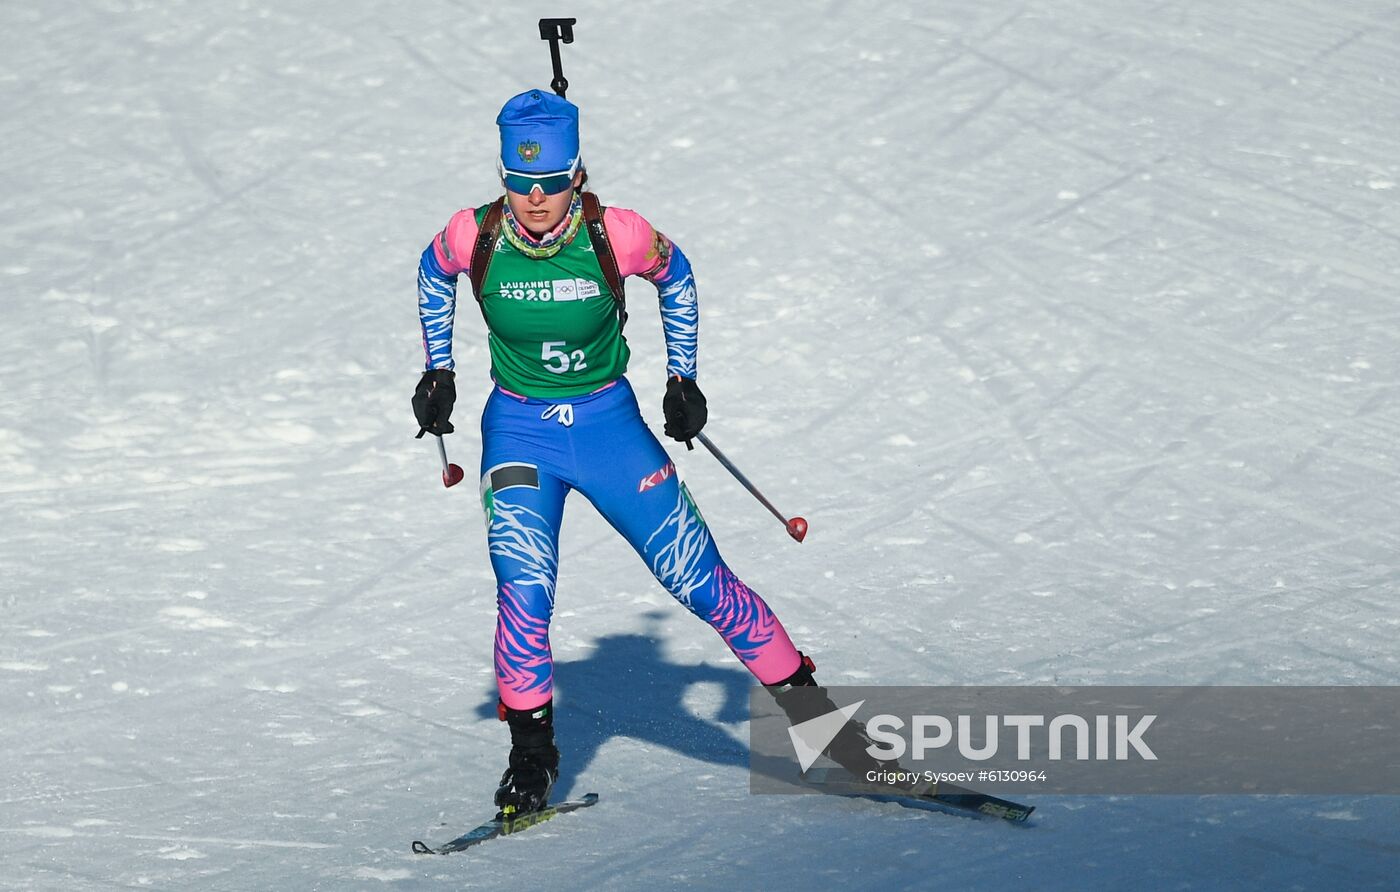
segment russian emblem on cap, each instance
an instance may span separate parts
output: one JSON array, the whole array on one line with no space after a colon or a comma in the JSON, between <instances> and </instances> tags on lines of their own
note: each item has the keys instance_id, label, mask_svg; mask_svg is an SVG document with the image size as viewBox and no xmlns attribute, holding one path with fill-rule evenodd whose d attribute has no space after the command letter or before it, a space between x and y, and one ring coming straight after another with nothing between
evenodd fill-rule
<instances>
[{"instance_id":1,"label":"russian emblem on cap","mask_svg":"<svg viewBox=\"0 0 1400 892\"><path fill-rule=\"evenodd\" d=\"M539 143L534 141L521 141L517 147L517 153L523 162L530 163L536 162L539 158L541 151L541 147Z\"/></svg>"}]
</instances>

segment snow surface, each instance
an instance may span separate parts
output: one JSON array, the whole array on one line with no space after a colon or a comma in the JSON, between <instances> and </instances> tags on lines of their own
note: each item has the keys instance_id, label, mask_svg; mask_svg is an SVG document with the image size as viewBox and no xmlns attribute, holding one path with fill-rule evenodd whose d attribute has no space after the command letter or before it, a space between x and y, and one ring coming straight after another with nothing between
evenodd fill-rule
<instances>
[{"instance_id":1,"label":"snow surface","mask_svg":"<svg viewBox=\"0 0 1400 892\"><path fill-rule=\"evenodd\" d=\"M828 682L963 684L1394 684L1400 681L1396 554L1400 544L1400 9L1392 2L1310 0L728 4L518 4L96 0L0 6L0 482L5 512L0 548L0 889L923 888L1394 888L1400 850L1396 798L1040 797L1029 829L820 797L751 797L746 785L745 675L712 632L675 605L582 499L567 514L555 635L567 793L601 792L598 808L450 860L411 856L411 838L441 839L480 820L504 759L506 730L491 717L493 592L474 487L441 488L432 445L415 440L408 401L421 361L413 287L418 252L455 209L493 196L494 114L505 97L550 78L539 15L577 15L577 43L563 48L594 184L607 202L639 209L687 249L702 287L701 377L712 408L710 435L781 506L812 522L800 547L704 453L672 449L733 567L769 599ZM472 475L487 356L469 304L459 329L460 428L447 447ZM656 421L665 356L645 284L633 288L633 380Z\"/></svg>"}]
</instances>

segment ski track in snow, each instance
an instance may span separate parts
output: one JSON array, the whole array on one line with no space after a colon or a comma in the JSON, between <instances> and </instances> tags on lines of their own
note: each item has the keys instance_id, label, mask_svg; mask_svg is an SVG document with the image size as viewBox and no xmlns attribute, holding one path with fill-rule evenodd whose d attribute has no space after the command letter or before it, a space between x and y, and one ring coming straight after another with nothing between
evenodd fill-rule
<instances>
[{"instance_id":1,"label":"ski track in snow","mask_svg":"<svg viewBox=\"0 0 1400 892\"><path fill-rule=\"evenodd\" d=\"M408 401L421 359L413 286L417 254L454 211L493 195L494 116L504 98L550 75L534 11L436 1L409 13L360 2L282 6L111 3L0 11L0 296L0 491L7 510L0 552L0 737L8 769L0 793L0 889L465 889L524 875L541 888L929 888L934 877L970 888L1387 888L1400 842L1389 797L1039 797L1034 827L1014 828L860 802L748 795L743 673L711 631L674 605L624 543L578 498L567 515L554 629L566 795L600 791L600 806L455 859L414 859L408 841L451 836L481 821L506 755L490 670L495 598L474 491L440 487L433 451L414 439ZM700 363L715 441L781 506L812 521L800 548L706 454L672 451L730 564L767 599L828 682L957 684L1398 684L1400 526L1400 122L1400 13L1392 3L1285 2L810 4L800 10L581 2L564 67L581 106L592 181L607 202L639 209L694 260L703 312ZM487 359L478 322L464 316L457 345L461 421L447 448L465 468L477 461ZM665 346L640 285L628 330L644 414L658 420Z\"/></svg>"}]
</instances>

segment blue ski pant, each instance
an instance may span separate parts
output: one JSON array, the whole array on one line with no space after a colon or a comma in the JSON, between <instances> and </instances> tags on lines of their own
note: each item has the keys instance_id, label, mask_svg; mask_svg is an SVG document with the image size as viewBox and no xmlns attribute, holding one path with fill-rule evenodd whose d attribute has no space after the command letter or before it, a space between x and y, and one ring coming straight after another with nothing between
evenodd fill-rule
<instances>
[{"instance_id":1,"label":"blue ski pant","mask_svg":"<svg viewBox=\"0 0 1400 892\"><path fill-rule=\"evenodd\" d=\"M541 401L494 388L482 416L481 495L487 521L488 548L497 583L498 615L495 643L495 670L501 702L513 709L531 709L552 698L553 671L548 629L554 605L558 563L558 539L566 494L575 489L584 495L637 552L661 584L686 608L712 626L761 684L776 684L795 672L801 660L784 628L764 601L733 574L725 564L704 521L663 448L643 422L633 390L624 377L603 389L578 397Z\"/></svg>"}]
</instances>

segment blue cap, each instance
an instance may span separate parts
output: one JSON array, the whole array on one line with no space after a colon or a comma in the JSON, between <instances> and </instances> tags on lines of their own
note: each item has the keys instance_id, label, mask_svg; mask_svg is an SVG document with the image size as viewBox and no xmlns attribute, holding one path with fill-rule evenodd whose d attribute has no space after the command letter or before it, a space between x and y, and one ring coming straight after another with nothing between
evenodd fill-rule
<instances>
[{"instance_id":1,"label":"blue cap","mask_svg":"<svg viewBox=\"0 0 1400 892\"><path fill-rule=\"evenodd\" d=\"M501 139L501 161L506 170L532 174L557 172L570 170L579 158L579 137L578 108L571 102L553 93L540 90L531 90L513 97L505 104L497 118Z\"/></svg>"}]
</instances>

